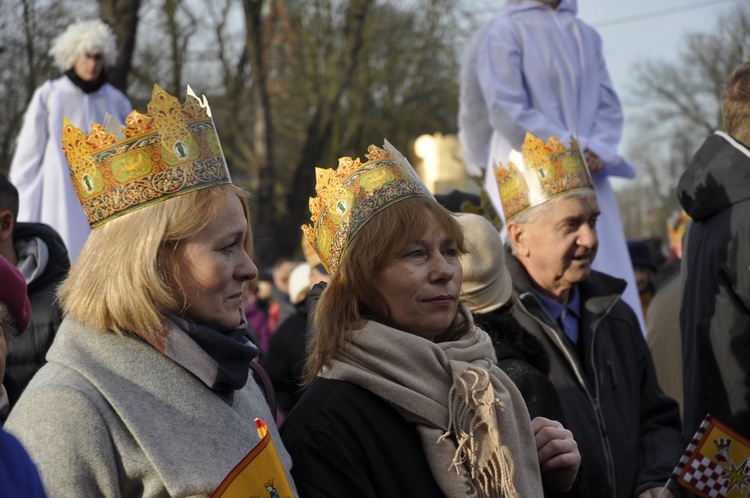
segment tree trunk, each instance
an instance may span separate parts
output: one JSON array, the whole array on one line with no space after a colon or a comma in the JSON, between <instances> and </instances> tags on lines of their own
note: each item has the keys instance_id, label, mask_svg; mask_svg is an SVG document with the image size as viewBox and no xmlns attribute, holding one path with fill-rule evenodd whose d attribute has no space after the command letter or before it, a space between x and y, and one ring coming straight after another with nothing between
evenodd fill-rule
<instances>
[{"instance_id":1,"label":"tree trunk","mask_svg":"<svg viewBox=\"0 0 750 498\"><path fill-rule=\"evenodd\" d=\"M341 96L350 85L358 62L358 56L363 44L363 32L368 10L372 4L373 0L350 0L345 29L345 37L346 47L343 59L340 64L340 78L334 90L326 94L326 98L320 103L308 125L306 141L302 149L301 157L295 169L292 187L287 197L288 211L288 219L283 226L297 227L309 222L309 197L314 195L314 172L330 142L333 121L341 102ZM294 253L295 244L300 245L301 229L284 233L284 239L279 241L282 253Z\"/></svg>"},{"instance_id":2,"label":"tree trunk","mask_svg":"<svg viewBox=\"0 0 750 498\"><path fill-rule=\"evenodd\" d=\"M272 122L268 87L267 62L263 55L263 37L262 0L243 0L246 25L246 59L250 62L251 96L253 119L251 140L257 175L257 188L254 201L254 235L258 264L263 267L273 264L272 255L277 254L277 226L274 189L274 175L272 153Z\"/></svg>"},{"instance_id":3,"label":"tree trunk","mask_svg":"<svg viewBox=\"0 0 750 498\"><path fill-rule=\"evenodd\" d=\"M124 92L127 90L127 80L132 68L132 61L135 44L138 21L138 16L141 0L99 0L101 19L111 26L115 32L118 56L115 66L109 69L107 74L112 85Z\"/></svg>"}]
</instances>

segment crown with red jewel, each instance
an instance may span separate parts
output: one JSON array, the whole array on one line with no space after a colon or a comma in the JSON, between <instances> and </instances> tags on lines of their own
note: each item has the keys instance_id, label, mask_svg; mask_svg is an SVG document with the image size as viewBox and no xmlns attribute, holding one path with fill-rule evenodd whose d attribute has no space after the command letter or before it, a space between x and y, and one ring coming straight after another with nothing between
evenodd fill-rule
<instances>
[{"instance_id":1,"label":"crown with red jewel","mask_svg":"<svg viewBox=\"0 0 750 498\"><path fill-rule=\"evenodd\" d=\"M495 175L506 221L509 221L526 210L544 203L564 193L579 189L594 189L592 180L582 152L576 139L571 136L569 147L554 137L549 137L547 143L527 132L520 152L513 150L506 165L500 164L495 166Z\"/></svg>"},{"instance_id":2,"label":"crown with red jewel","mask_svg":"<svg viewBox=\"0 0 750 498\"><path fill-rule=\"evenodd\" d=\"M311 225L303 225L302 230L329 274L333 276L338 269L343 254L348 244L361 227L375 215L387 207L403 199L414 197L434 198L405 157L386 141L383 148L370 145L366 156L369 161L362 163L359 158L340 157L337 170L316 168L316 197L310 199Z\"/></svg>"},{"instance_id":3,"label":"crown with red jewel","mask_svg":"<svg viewBox=\"0 0 750 498\"><path fill-rule=\"evenodd\" d=\"M93 123L88 136L64 118L62 144L77 195L92 228L137 209L189 192L219 184L232 183L206 98L199 99L189 87L185 103L180 102L155 84L147 115L132 111L126 119L126 126L122 128L108 124L109 116L104 125Z\"/></svg>"}]
</instances>

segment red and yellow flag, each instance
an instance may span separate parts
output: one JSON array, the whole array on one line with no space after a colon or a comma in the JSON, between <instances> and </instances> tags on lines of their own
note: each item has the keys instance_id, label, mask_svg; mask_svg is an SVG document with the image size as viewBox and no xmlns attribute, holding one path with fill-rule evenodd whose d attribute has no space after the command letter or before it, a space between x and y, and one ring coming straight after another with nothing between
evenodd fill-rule
<instances>
[{"instance_id":1,"label":"red and yellow flag","mask_svg":"<svg viewBox=\"0 0 750 498\"><path fill-rule=\"evenodd\" d=\"M281 498L292 498L293 494L289 483L266 424L261 420L256 418L255 423L260 440L226 477L219 487L212 494L210 498L258 498L262 497Z\"/></svg>"},{"instance_id":2,"label":"red and yellow flag","mask_svg":"<svg viewBox=\"0 0 750 498\"><path fill-rule=\"evenodd\" d=\"M750 494L750 442L715 419L707 414L680 460L671 477L683 487L703 498L747 498Z\"/></svg>"}]
</instances>

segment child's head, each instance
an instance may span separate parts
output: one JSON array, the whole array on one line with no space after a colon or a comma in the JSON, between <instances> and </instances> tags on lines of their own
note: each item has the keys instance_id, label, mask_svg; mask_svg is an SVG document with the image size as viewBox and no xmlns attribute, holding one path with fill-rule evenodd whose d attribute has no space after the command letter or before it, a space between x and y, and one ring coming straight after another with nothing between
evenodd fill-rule
<instances>
[{"instance_id":1,"label":"child's head","mask_svg":"<svg viewBox=\"0 0 750 498\"><path fill-rule=\"evenodd\" d=\"M746 146L750 146L750 60L736 68L728 79L722 99L722 111L725 131L734 138Z\"/></svg>"}]
</instances>

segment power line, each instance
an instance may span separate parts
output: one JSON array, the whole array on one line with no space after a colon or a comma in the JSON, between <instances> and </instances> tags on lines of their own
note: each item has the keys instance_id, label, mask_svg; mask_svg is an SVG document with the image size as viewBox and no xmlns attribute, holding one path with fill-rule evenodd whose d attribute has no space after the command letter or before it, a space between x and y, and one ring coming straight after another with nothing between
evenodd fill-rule
<instances>
[{"instance_id":1,"label":"power line","mask_svg":"<svg viewBox=\"0 0 750 498\"><path fill-rule=\"evenodd\" d=\"M598 28L638 21L655 18L702 8L714 6L724 3L736 2L738 0L713 0L711 1L706 1L668 8L660 10L627 16L589 23L592 26Z\"/></svg>"}]
</instances>

